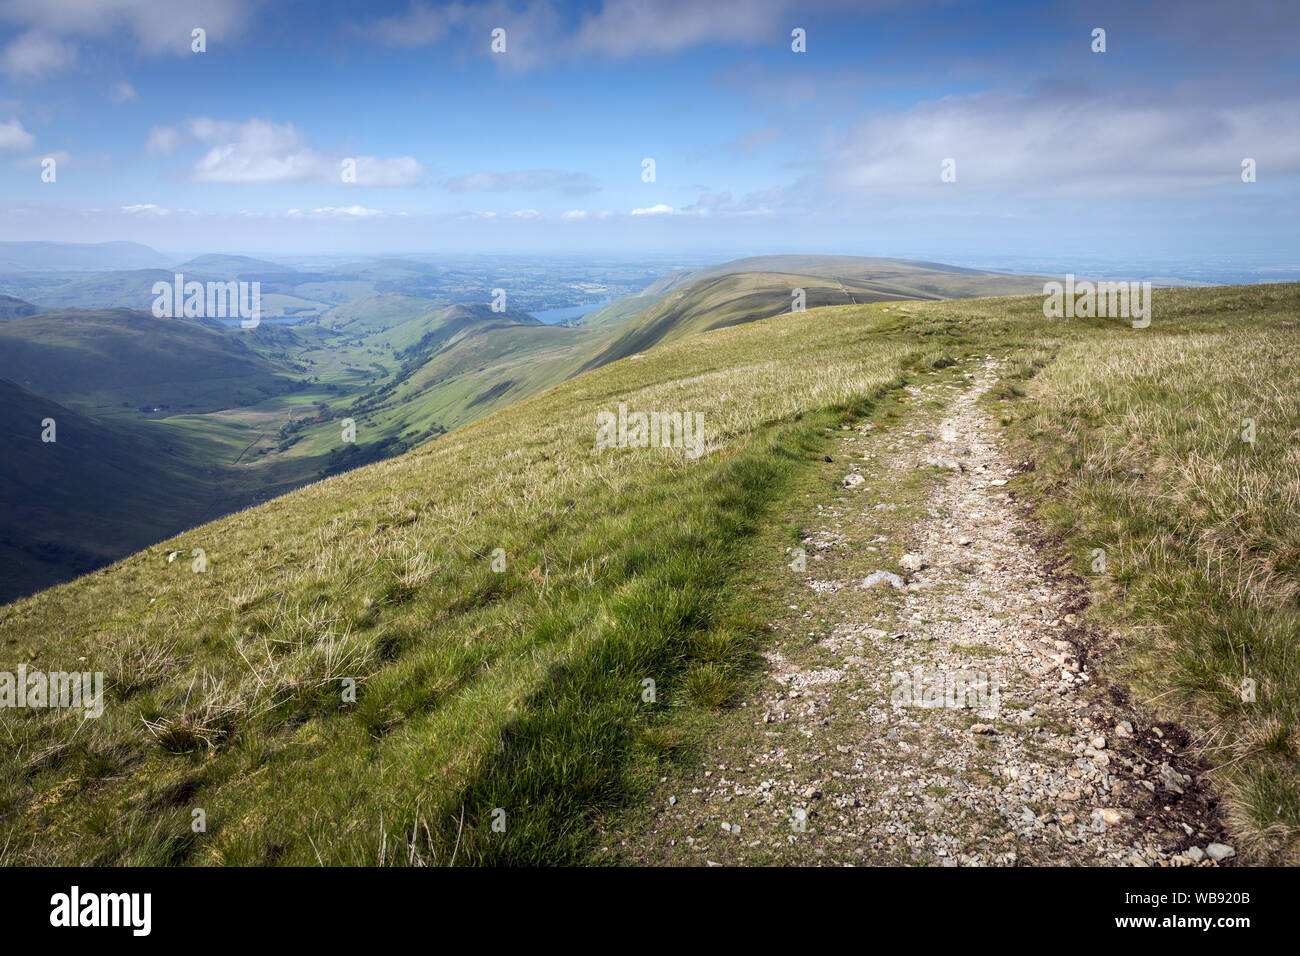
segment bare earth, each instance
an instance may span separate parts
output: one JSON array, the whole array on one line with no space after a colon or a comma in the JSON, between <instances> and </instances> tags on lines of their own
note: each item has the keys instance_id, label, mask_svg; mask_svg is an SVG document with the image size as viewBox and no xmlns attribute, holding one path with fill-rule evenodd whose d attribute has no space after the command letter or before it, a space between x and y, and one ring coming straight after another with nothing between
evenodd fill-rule
<instances>
[{"instance_id":1,"label":"bare earth","mask_svg":"<svg viewBox=\"0 0 1300 956\"><path fill-rule=\"evenodd\" d=\"M999 428L976 401L997 380L996 364L985 359L961 376L937 376L909 388L907 417L890 426L841 430L832 465L843 479L834 498L819 505L805 540L806 572L789 571L800 595L769 647L762 693L743 704L705 761L679 778L665 778L640 831L610 836L604 857L612 862L684 864L1215 865L1214 856L1232 860L1199 770L1181 756L1183 737L1177 726L1154 726L1120 692L1108 692L1089 655L1103 636L1090 633L1082 619L1086 599L1082 583L1066 572L1006 483L1020 468L1000 446ZM963 681L986 695L945 693L945 682ZM900 574L865 588L863 580L877 570Z\"/></svg>"}]
</instances>

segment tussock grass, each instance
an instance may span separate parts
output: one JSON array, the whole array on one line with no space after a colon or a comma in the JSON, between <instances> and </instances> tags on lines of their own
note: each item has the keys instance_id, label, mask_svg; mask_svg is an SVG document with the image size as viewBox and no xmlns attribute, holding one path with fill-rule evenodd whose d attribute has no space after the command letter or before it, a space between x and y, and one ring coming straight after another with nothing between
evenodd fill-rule
<instances>
[{"instance_id":1,"label":"tussock grass","mask_svg":"<svg viewBox=\"0 0 1300 956\"><path fill-rule=\"evenodd\" d=\"M587 859L595 822L635 800L660 763L693 751L714 709L734 702L769 617L737 600L740 554L822 455L828 437L910 378L986 352L1009 358L1001 387L988 399L1036 468L1022 480L1086 574L1095 547L1108 554L1089 617L1120 635L1122 678L1166 716L1186 724L1215 769L1243 857L1295 861L1300 818L1296 710L1300 702L1300 395L1299 286L1157 291L1151 328L1137 331L1121 320L1045 320L1040 297L825 308L686 338L578 377L405 455L324 481L179 537L94 574L0 609L0 669L93 670L106 673L105 716L92 722L70 711L0 710L0 825L13 863L438 865L571 862ZM634 410L702 412L708 452L697 461L664 449L595 449L595 415L622 402ZM211 570L197 575L167 552L205 548ZM1256 442L1241 442L1242 418L1256 419ZM1256 701L1241 700L1241 678L1256 680ZM490 567L496 548L507 554L504 573ZM198 808L206 811L206 833L190 827Z\"/></svg>"},{"instance_id":2,"label":"tussock grass","mask_svg":"<svg viewBox=\"0 0 1300 956\"><path fill-rule=\"evenodd\" d=\"M0 824L10 845L6 862L122 864L342 864L557 863L584 859L596 815L623 805L646 766L689 747L695 716L731 703L762 626L726 598L736 550L792 476L815 461L825 434L903 381L906 343L876 334L880 312L858 307L786 317L685 340L573 380L404 456L327 480L188 533L94 574L0 609L0 669L99 670L106 674L105 714L99 721L48 710L0 711L0 735L7 743L0 782ZM697 461L667 449L597 449L595 416L622 401L633 409L702 412L708 451ZM165 562L167 552L206 550L208 573ZM490 566L496 548L507 554L503 574ZM206 832L190 827L196 808L206 814ZM646 679L655 681L654 703L643 700ZM492 828L496 809L504 811L504 833Z\"/></svg>"},{"instance_id":3,"label":"tussock grass","mask_svg":"<svg viewBox=\"0 0 1300 956\"><path fill-rule=\"evenodd\" d=\"M1044 513L1065 536L1083 575L1093 581L1101 600L1094 613L1122 639L1126 677L1142 697L1193 731L1193 745L1212 767L1236 839L1259 861L1300 862L1300 476L1300 338L1292 321L1300 302L1300 286L1157 292L1151 328L1058 338L1046 354L1019 357L1007 376L1029 397L1009 418L1038 465L1031 482L1045 498ZM1105 549L1106 574L1092 574L1093 551ZM1244 418L1255 421L1255 441L1243 440ZM1254 681L1254 700L1242 692Z\"/></svg>"}]
</instances>

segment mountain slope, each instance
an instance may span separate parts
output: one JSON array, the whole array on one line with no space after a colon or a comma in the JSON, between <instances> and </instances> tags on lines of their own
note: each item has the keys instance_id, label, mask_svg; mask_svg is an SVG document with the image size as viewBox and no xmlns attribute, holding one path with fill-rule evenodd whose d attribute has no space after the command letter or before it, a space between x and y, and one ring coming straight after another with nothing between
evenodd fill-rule
<instances>
[{"instance_id":1,"label":"mountain slope","mask_svg":"<svg viewBox=\"0 0 1300 956\"><path fill-rule=\"evenodd\" d=\"M86 417L0 378L0 441L6 450L0 461L0 497L7 505L0 514L0 602L65 579L70 571L83 574L209 515L209 502L215 490L191 470L178 466L177 450L164 433L149 435ZM42 441L46 420L54 420L54 442Z\"/></svg>"},{"instance_id":2,"label":"mountain slope","mask_svg":"<svg viewBox=\"0 0 1300 956\"><path fill-rule=\"evenodd\" d=\"M648 287L641 295L622 300L587 318L583 326L616 331L614 338L581 367L585 370L628 356L664 341L792 311L795 290L803 290L804 308L905 299L920 300L1015 293L1041 289L1041 279L1002 275L934 263L836 256L766 256L737 260L707 269L674 272Z\"/></svg>"},{"instance_id":3,"label":"mountain slope","mask_svg":"<svg viewBox=\"0 0 1300 956\"><path fill-rule=\"evenodd\" d=\"M47 313L0 323L0 375L57 401L82 408L164 406L195 411L227 408L291 390L293 385L282 369L245 346L239 339L185 319L154 318L149 312L116 309Z\"/></svg>"},{"instance_id":4,"label":"mountain slope","mask_svg":"<svg viewBox=\"0 0 1300 956\"><path fill-rule=\"evenodd\" d=\"M39 312L38 307L21 299L12 296L0 294L0 320L4 320L29 316Z\"/></svg>"},{"instance_id":5,"label":"mountain slope","mask_svg":"<svg viewBox=\"0 0 1300 956\"><path fill-rule=\"evenodd\" d=\"M927 261L828 255L768 255L738 259L696 270L678 269L660 278L636 295L619 300L583 319L584 324L603 325L634 314L636 304L645 309L701 280L748 273L792 274L821 279L813 285L830 289L847 282L862 291L872 290L896 298L950 298L1031 293L1041 290L1041 279L989 272Z\"/></svg>"},{"instance_id":6,"label":"mountain slope","mask_svg":"<svg viewBox=\"0 0 1300 956\"><path fill-rule=\"evenodd\" d=\"M952 366L991 353L1008 367L988 393L999 414L1051 458L1048 506L1091 522L1077 503L1116 494L1138 509L1123 530L1089 523L1069 546L1084 567L1097 535L1116 535L1115 597L1098 584L1099 603L1141 590L1125 652L1135 656L1179 638L1179 616L1191 610L1267 627L1193 633L1206 640L1176 666L1141 670L1163 701L1181 700L1188 720L1204 710L1242 751L1230 774L1246 783L1233 806L1275 845L1299 833L1294 766L1285 747L1259 745L1295 733L1294 588L1284 573L1267 580L1250 568L1294 568L1296 387L1294 321L1300 287L1157 291L1153 327L1136 331L1125 321L1044 319L1041 297L841 306L776 317L679 340L569 380L398 458L361 468L187 533L98 573L0 609L0 666L104 670L109 684L103 717L78 735L76 714L0 711L9 746L0 783L14 862L233 863L536 863L590 860L607 820L643 803L676 758L693 763L765 642L773 595L747 585L751 568L788 564L799 526L763 537L793 502L821 501L852 463L824 463L843 429L874 413L873 428L913 432L909 383L942 370L945 391L965 388ZM632 411L699 412L705 441L698 459L670 447L600 447L598 417L623 403ZM1254 449L1241 448L1237 410L1221 398L1243 390L1277 434ZM1243 502L1202 481L1221 467L1261 485ZM1264 694L1251 710L1235 692L1240 643ZM205 575L165 561L168 551L205 548L213 563ZM1217 591L1189 585L1206 566L1194 549L1215 541ZM1190 355L1202 392L1192 413L1181 402ZM1285 388L1270 388L1258 371L1285 367ZM1154 348L1161 359L1156 392L1143 369ZM1125 419L1097 418L1096 402L1118 403ZM891 561L908 542L887 541L877 555ZM206 833L189 828L194 807L206 810ZM1207 368L1233 387L1216 396ZM1029 732L1055 733L1048 717ZM1093 363L1118 365L1100 379ZM1265 589L1231 591L1243 579Z\"/></svg>"},{"instance_id":7,"label":"mountain slope","mask_svg":"<svg viewBox=\"0 0 1300 956\"><path fill-rule=\"evenodd\" d=\"M596 335L586 331L546 325L524 312L512 309L498 314L485 305L456 304L425 311L419 299L383 297L363 303L359 309L334 310L333 320L345 335L357 331L363 342L395 349L400 367L387 381L350 402L342 413L357 419L369 441L403 441L407 447L503 407L574 374ZM373 314L373 307L390 303L397 307L383 318ZM322 430L316 441L334 442L333 432Z\"/></svg>"},{"instance_id":8,"label":"mountain slope","mask_svg":"<svg viewBox=\"0 0 1300 956\"><path fill-rule=\"evenodd\" d=\"M624 367L602 369L492 415L407 455L339 476L204 528L0 612L0 665L19 657L48 667L86 655L114 677L104 717L55 765L0 782L0 801L22 825L40 825L45 859L306 862L314 841L328 860L373 859L379 841L368 838L382 815L391 833L423 816L435 841L418 852L447 860L457 839L459 805L470 793L460 860L568 858L586 841L585 827L572 828L643 734L634 689L647 672L658 674L663 702L690 697L673 683L694 658L702 688L715 679L704 644L713 595L724 579L730 539L754 519L762 501L806 455L805 443L835 418L813 410L827 403L853 405L894 380L905 346L868 344L870 321L810 322L802 315L781 325L727 330L728 339L686 340ZM594 415L619 403L703 413L710 452L697 460L661 449L595 450ZM48 749L63 725L38 716L11 727L25 753ZM213 563L205 575L165 561L167 550L206 549ZM516 814L507 842L493 844L485 799ZM71 772L98 781L75 797L38 798ZM780 427L793 396L784 383L791 372L816 389L796 393L809 414ZM177 825L192 804L206 807L210 830L203 840ZM346 675L359 680L359 703L342 707L336 690ZM110 838L88 806L117 807ZM255 757L255 737L300 745ZM538 734L553 741L553 758L529 749ZM126 663L151 647L158 654L145 670ZM250 672L240 656L269 641ZM501 547L507 571L493 573L490 554ZM784 342L785 362L770 361L772 341ZM494 792L503 780L515 793Z\"/></svg>"}]
</instances>

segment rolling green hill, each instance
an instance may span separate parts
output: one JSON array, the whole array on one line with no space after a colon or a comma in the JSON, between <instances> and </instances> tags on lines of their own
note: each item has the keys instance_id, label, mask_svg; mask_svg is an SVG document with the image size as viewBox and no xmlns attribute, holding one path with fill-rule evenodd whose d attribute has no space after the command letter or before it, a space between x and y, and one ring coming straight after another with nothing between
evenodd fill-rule
<instances>
[{"instance_id":1,"label":"rolling green hill","mask_svg":"<svg viewBox=\"0 0 1300 956\"><path fill-rule=\"evenodd\" d=\"M582 366L586 370L637 353L660 342L790 312L795 289L804 289L804 307L909 299L921 300L996 295L1041 291L1042 281L1036 278L989 273L928 262L836 256L765 256L737 260L706 269L670 273L636 296L623 299L584 319L582 326L617 330L615 337Z\"/></svg>"},{"instance_id":2,"label":"rolling green hill","mask_svg":"<svg viewBox=\"0 0 1300 956\"><path fill-rule=\"evenodd\" d=\"M186 261L173 267L173 272L192 273L234 279L263 274L297 274L297 269L270 261L241 255L205 254Z\"/></svg>"},{"instance_id":3,"label":"rolling green hill","mask_svg":"<svg viewBox=\"0 0 1300 956\"><path fill-rule=\"evenodd\" d=\"M238 338L187 319L154 318L151 313L121 309L45 313L0 324L0 375L55 401L85 410L166 406L171 409L201 412L249 404L293 390L294 382L284 374L288 371L253 351Z\"/></svg>"},{"instance_id":4,"label":"rolling green hill","mask_svg":"<svg viewBox=\"0 0 1300 956\"><path fill-rule=\"evenodd\" d=\"M1292 439L1300 430L1294 317L1300 286L1157 291L1152 328L1135 331L1126 321L1044 319L1041 297L832 306L687 336L558 384L400 457L343 474L166 541L102 571L0 609L0 668L93 669L108 675L104 716L92 722L65 711L0 712L7 740L0 794L13 862L210 864L549 863L592 860L597 829L646 795L676 761L693 761L763 642L768 595L740 586L748 542L790 508L787 497L825 494L820 462L833 434L877 412L882 429L907 412L896 399L908 383L986 353L1008 360L991 406L1039 467L1025 478L1046 518L1070 527L1069 548L1081 574L1096 540L1119 556L1114 577L1096 582L1097 616L1126 631L1125 666L1170 715L1205 730L1232 761L1218 778L1242 845L1259 858L1294 852L1300 819L1293 749L1300 695L1294 577L1299 478ZM618 407L700 413L706 452L695 460L672 448L600 448L596 415ZM205 548L213 563L205 574L165 561L168 551ZM1274 437L1247 449L1235 436L1249 410ZM1248 707L1235 692L1243 658L1264 693ZM206 833L191 830L194 807L206 811ZM654 707L642 696L649 677L658 691ZM775 548L751 560L787 562Z\"/></svg>"},{"instance_id":5,"label":"rolling green hill","mask_svg":"<svg viewBox=\"0 0 1300 956\"><path fill-rule=\"evenodd\" d=\"M19 318L35 314L39 311L38 307L21 299L7 295L0 295L0 320Z\"/></svg>"},{"instance_id":6,"label":"rolling green hill","mask_svg":"<svg viewBox=\"0 0 1300 956\"><path fill-rule=\"evenodd\" d=\"M175 273L168 269L142 269L106 272L76 279L53 288L41 290L37 301L43 311L54 311L85 309L125 309L150 310L156 297L152 291L156 282L173 283ZM217 277L193 275L185 279L204 282Z\"/></svg>"},{"instance_id":7,"label":"rolling green hill","mask_svg":"<svg viewBox=\"0 0 1300 956\"><path fill-rule=\"evenodd\" d=\"M227 281L231 279L260 283L260 305L263 318L318 314L329 307L329 301L315 298L307 278L276 264L241 257L205 256L173 269L159 269L116 271L83 276L55 286L36 289L31 295L43 310L51 311L120 308L150 311L155 300L154 283L173 283L176 274L183 274L187 282ZM270 268L276 272L238 271L242 266ZM212 265L212 272L188 268L203 263Z\"/></svg>"},{"instance_id":8,"label":"rolling green hill","mask_svg":"<svg viewBox=\"0 0 1300 956\"><path fill-rule=\"evenodd\" d=\"M181 470L229 470L230 501L243 505L291 486L399 454L587 370L669 340L774 314L787 308L790 287L804 286L809 306L874 300L902 293L880 279L885 272L923 276L932 283L982 281L965 270L829 257L768 257L719 266L647 307L653 296L635 297L607 309L603 320L572 327L546 326L519 308L495 314L485 303L451 305L405 293L375 293L326 310L316 319L290 326L266 322L250 331L209 320L160 320L129 310L78 310L9 321L0 331L0 374L53 401L128 425L148 417L187 452L174 465ZM177 267L246 276L243 270L281 268L274 263L242 257L204 256ZM135 288L156 277L131 272L84 279L75 298L105 294L105 286ZM439 273L437 266L400 260L378 260L356 266L389 278ZM816 273L748 273L735 270L782 265L843 273L870 268L872 279L828 278ZM291 272L264 276L264 304L286 296L266 289L296 290L310 274ZM355 423L355 442L341 441L346 422Z\"/></svg>"},{"instance_id":9,"label":"rolling green hill","mask_svg":"<svg viewBox=\"0 0 1300 956\"><path fill-rule=\"evenodd\" d=\"M351 454L362 455L367 444L384 443L386 448L407 448L548 387L575 373L598 336L588 331L545 325L519 309L496 313L484 304L435 306L415 297L384 295L332 310L321 321L363 348L391 350L395 368L378 384L337 407L337 414L358 421L358 448ZM303 431L304 449L324 454L337 445L336 427L322 426Z\"/></svg>"}]
</instances>

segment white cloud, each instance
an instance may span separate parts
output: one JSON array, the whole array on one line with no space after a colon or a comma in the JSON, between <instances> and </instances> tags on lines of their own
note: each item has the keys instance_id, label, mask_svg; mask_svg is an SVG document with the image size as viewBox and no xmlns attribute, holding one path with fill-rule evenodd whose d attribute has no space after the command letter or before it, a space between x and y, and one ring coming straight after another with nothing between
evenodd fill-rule
<instances>
[{"instance_id":1,"label":"white cloud","mask_svg":"<svg viewBox=\"0 0 1300 956\"><path fill-rule=\"evenodd\" d=\"M150 203L145 204L125 205L120 207L123 212L132 215L157 216L166 216L171 214L172 210Z\"/></svg>"},{"instance_id":2,"label":"white cloud","mask_svg":"<svg viewBox=\"0 0 1300 956\"><path fill-rule=\"evenodd\" d=\"M490 2L433 4L414 1L405 14L378 19L363 29L382 43L389 46L412 47L434 44L447 37L454 31L462 49L489 54L492 30L499 28L506 30L507 48L505 54L492 55L497 64L506 69L527 69L553 57L554 51L562 46L562 18L555 4L547 0L530 0L520 3L510 0L490 0Z\"/></svg>"},{"instance_id":3,"label":"white cloud","mask_svg":"<svg viewBox=\"0 0 1300 956\"><path fill-rule=\"evenodd\" d=\"M696 0L665 0L652 4L639 0L606 0L599 12L586 16L573 41L577 49L617 57L647 53L658 54L670 53L703 43L733 43L750 44L781 41L788 36L792 25L785 22L784 14L792 4L786 0L712 0L704 4Z\"/></svg>"},{"instance_id":4,"label":"white cloud","mask_svg":"<svg viewBox=\"0 0 1300 956\"><path fill-rule=\"evenodd\" d=\"M0 8L0 19L56 37L98 37L127 35L133 37L140 51L147 54L171 53L178 55L190 55L191 30L198 26L206 30L209 49L238 35L251 20L252 0L66 0L7 0Z\"/></svg>"},{"instance_id":5,"label":"white cloud","mask_svg":"<svg viewBox=\"0 0 1300 956\"><path fill-rule=\"evenodd\" d=\"M189 170L188 178L197 182L240 184L311 182L342 184L342 160L350 158L356 163L356 184L364 186L404 186L419 182L425 167L412 157L379 158L371 156L344 157L327 155L304 145L300 132L291 124L278 124L258 119L238 123L199 117L179 127L153 127L146 143L146 151L157 156L170 154L187 142L206 144L211 148Z\"/></svg>"},{"instance_id":6,"label":"white cloud","mask_svg":"<svg viewBox=\"0 0 1300 956\"><path fill-rule=\"evenodd\" d=\"M0 53L0 71L15 79L35 79L71 66L75 62L77 53L75 45L64 42L44 31L32 30L19 36L6 45Z\"/></svg>"},{"instance_id":7,"label":"white cloud","mask_svg":"<svg viewBox=\"0 0 1300 956\"><path fill-rule=\"evenodd\" d=\"M25 150L31 148L36 139L24 129L20 121L12 118L8 123L0 123L0 150Z\"/></svg>"},{"instance_id":8,"label":"white cloud","mask_svg":"<svg viewBox=\"0 0 1300 956\"><path fill-rule=\"evenodd\" d=\"M429 45L443 38L453 25L463 20L469 11L460 4L448 4L437 8L421 3L413 3L405 14L382 18L371 24L370 31L381 43L389 46L410 47Z\"/></svg>"},{"instance_id":9,"label":"white cloud","mask_svg":"<svg viewBox=\"0 0 1300 956\"><path fill-rule=\"evenodd\" d=\"M443 181L442 186L454 192L503 191L517 190L526 191L555 190L570 195L580 195L596 191L600 189L587 173L547 169L532 169L502 172L480 171L465 176L450 178Z\"/></svg>"},{"instance_id":10,"label":"white cloud","mask_svg":"<svg viewBox=\"0 0 1300 956\"><path fill-rule=\"evenodd\" d=\"M412 3L406 12L373 21L362 30L385 45L401 47L427 46L453 37L466 50L487 52L490 30L500 26L507 31L508 51L495 59L505 68L529 68L564 55L588 57L594 54L614 58L672 53L702 44L787 46L794 23L791 14L813 7L842 8L845 13L861 13L897 5L901 0L783 0L615 0L605 0L570 29L571 15L555 0L491 0L480 3Z\"/></svg>"},{"instance_id":11,"label":"white cloud","mask_svg":"<svg viewBox=\"0 0 1300 956\"><path fill-rule=\"evenodd\" d=\"M630 215L636 216L653 215L669 215L677 212L672 206L660 203L649 207L632 209Z\"/></svg>"},{"instance_id":12,"label":"white cloud","mask_svg":"<svg viewBox=\"0 0 1300 956\"><path fill-rule=\"evenodd\" d=\"M562 219L571 220L577 220L586 219L588 216L588 211L581 209L572 209L564 212L561 217Z\"/></svg>"},{"instance_id":13,"label":"white cloud","mask_svg":"<svg viewBox=\"0 0 1300 956\"><path fill-rule=\"evenodd\" d=\"M382 211L356 205L345 207L320 207L312 211L315 215L333 218L367 218L385 215Z\"/></svg>"},{"instance_id":14,"label":"white cloud","mask_svg":"<svg viewBox=\"0 0 1300 956\"><path fill-rule=\"evenodd\" d=\"M1114 101L1089 94L1011 95L985 93L932 100L905 112L883 112L870 117L831 149L824 182L832 195L891 196L904 191L949 190L954 197L966 190L1004 190L1103 195L1239 184L1241 159L1249 156L1269 165L1275 174L1300 172L1300 126L1294 122L1294 109L1265 103L1235 105L1228 110L1197 103L1173 104ZM940 184L940 163L948 157L956 161L956 183Z\"/></svg>"},{"instance_id":15,"label":"white cloud","mask_svg":"<svg viewBox=\"0 0 1300 956\"><path fill-rule=\"evenodd\" d=\"M131 83L123 81L112 85L109 92L110 101L119 104L138 99L136 91Z\"/></svg>"},{"instance_id":16,"label":"white cloud","mask_svg":"<svg viewBox=\"0 0 1300 956\"><path fill-rule=\"evenodd\" d=\"M146 152L152 155L169 155L182 145L186 138L184 133L178 128L163 126L154 126L150 130L146 145Z\"/></svg>"}]
</instances>

